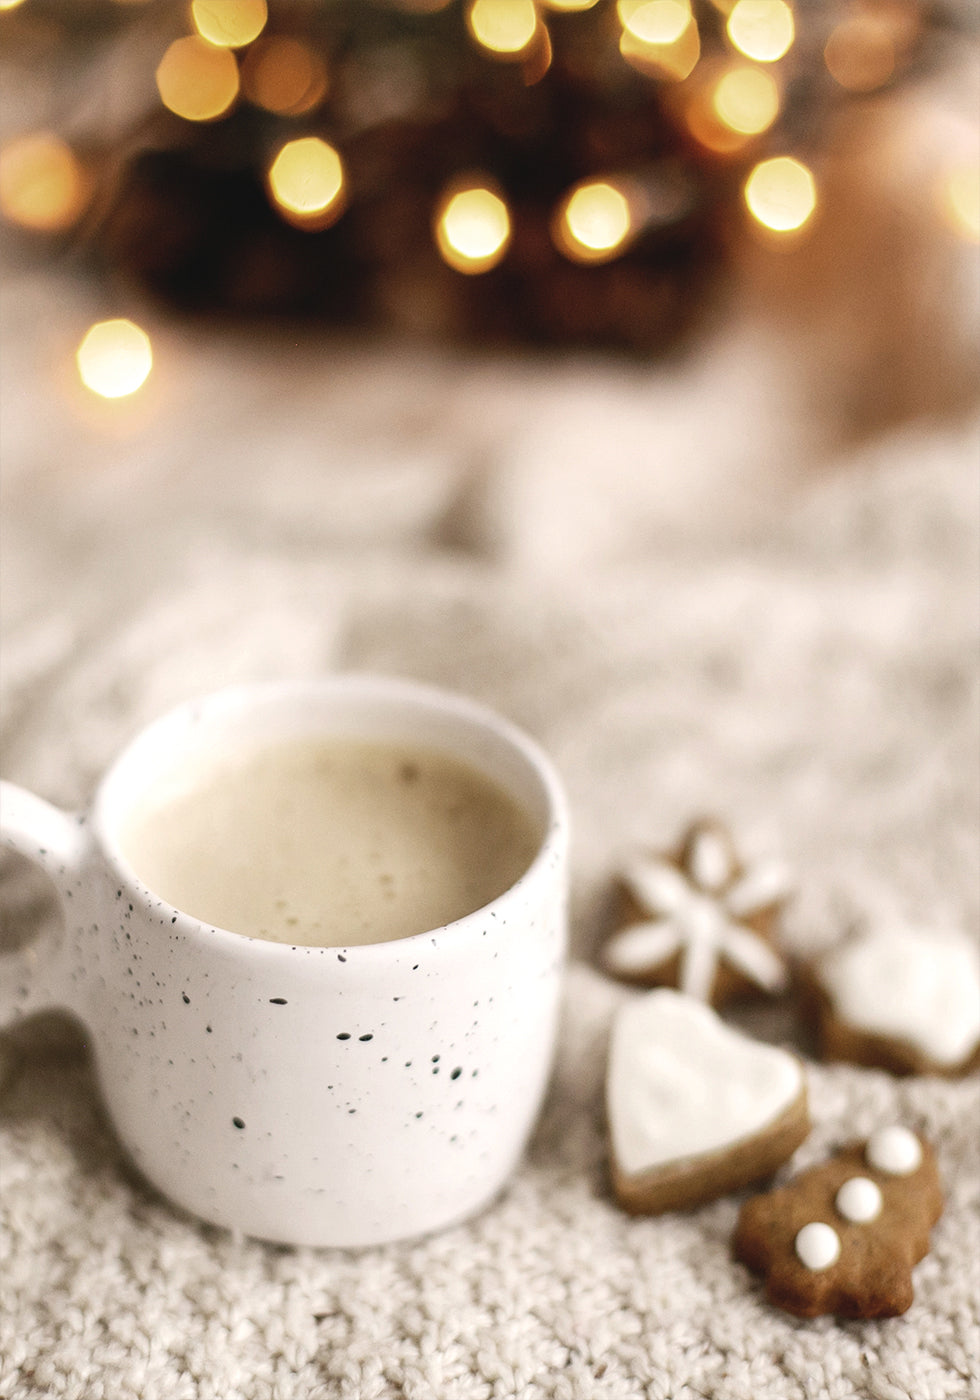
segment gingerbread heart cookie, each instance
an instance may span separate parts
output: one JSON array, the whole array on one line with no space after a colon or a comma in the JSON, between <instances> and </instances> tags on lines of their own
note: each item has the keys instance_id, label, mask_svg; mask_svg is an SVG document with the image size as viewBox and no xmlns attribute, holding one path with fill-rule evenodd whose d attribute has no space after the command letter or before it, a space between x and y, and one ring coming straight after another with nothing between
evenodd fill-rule
<instances>
[{"instance_id":1,"label":"gingerbread heart cookie","mask_svg":"<svg viewBox=\"0 0 980 1400\"><path fill-rule=\"evenodd\" d=\"M749 1038L725 1024L709 1007L677 992L661 988L622 1005L614 1019L608 1061L606 1098L612 1182L619 1204L637 1214L687 1208L768 1177L790 1156L809 1131L805 1076L801 1062L787 1051Z\"/></svg>"},{"instance_id":2,"label":"gingerbread heart cookie","mask_svg":"<svg viewBox=\"0 0 980 1400\"><path fill-rule=\"evenodd\" d=\"M785 864L774 860L745 865L739 858L728 830L716 820L704 819L692 824L674 853L641 855L626 863L620 875L621 897L618 925L601 952L604 969L621 980L644 986L670 986L717 1007L740 995L782 992L788 983L787 966L777 946L778 917L792 887Z\"/></svg>"},{"instance_id":3,"label":"gingerbread heart cookie","mask_svg":"<svg viewBox=\"0 0 980 1400\"><path fill-rule=\"evenodd\" d=\"M805 1172L784 1187L753 1198L742 1207L734 1238L735 1256L765 1278L767 1297L777 1306L801 1318L829 1314L847 1318L891 1317L905 1312L913 1301L912 1267L928 1252L930 1231L942 1212L943 1202L935 1156L927 1142L902 1126L881 1128L865 1142L850 1145L823 1164Z\"/></svg>"},{"instance_id":4,"label":"gingerbread heart cookie","mask_svg":"<svg viewBox=\"0 0 980 1400\"><path fill-rule=\"evenodd\" d=\"M976 942L957 930L929 930L901 927L874 927L857 932L808 968L809 1001L823 1057L901 1073L960 1075L980 1064L980 959Z\"/></svg>"}]
</instances>

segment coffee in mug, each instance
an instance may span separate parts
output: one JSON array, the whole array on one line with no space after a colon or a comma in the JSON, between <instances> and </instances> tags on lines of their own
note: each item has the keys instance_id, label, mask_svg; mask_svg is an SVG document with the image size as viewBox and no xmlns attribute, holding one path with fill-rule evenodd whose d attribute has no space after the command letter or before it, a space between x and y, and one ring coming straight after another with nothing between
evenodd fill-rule
<instances>
[{"instance_id":1,"label":"coffee in mug","mask_svg":"<svg viewBox=\"0 0 980 1400\"><path fill-rule=\"evenodd\" d=\"M170 776L144 796L120 822L119 843L124 856L149 889L176 907L214 926L289 945L344 946L378 943L412 936L450 923L494 901L528 869L540 839L528 812L497 784L464 761L439 750L391 742L319 738L255 745Z\"/></svg>"},{"instance_id":2,"label":"coffee in mug","mask_svg":"<svg viewBox=\"0 0 980 1400\"><path fill-rule=\"evenodd\" d=\"M339 675L312 680L246 685L186 703L137 735L109 769L84 812L65 813L27 791L0 783L2 845L37 863L60 893L63 914L26 947L0 958L0 1027L46 1007L67 1007L85 1024L104 1105L130 1160L168 1199L206 1221L281 1244L363 1247L443 1228L486 1206L507 1181L527 1142L545 1093L554 1050L567 932L568 817L561 783L545 753L509 722L465 697L390 677ZM352 870L346 894L331 904L330 884L345 859Z\"/></svg>"}]
</instances>

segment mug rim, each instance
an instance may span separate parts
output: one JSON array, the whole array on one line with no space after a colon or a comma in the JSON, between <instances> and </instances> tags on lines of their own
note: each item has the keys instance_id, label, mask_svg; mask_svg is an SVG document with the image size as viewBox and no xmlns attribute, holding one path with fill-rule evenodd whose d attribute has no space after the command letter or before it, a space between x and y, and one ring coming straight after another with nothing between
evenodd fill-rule
<instances>
[{"instance_id":1,"label":"mug rim","mask_svg":"<svg viewBox=\"0 0 980 1400\"><path fill-rule=\"evenodd\" d=\"M549 863L561 860L567 847L569 827L568 799L556 767L540 743L513 722L480 701L456 691L398 675L350 670L316 676L237 682L182 701L141 727L119 752L99 782L91 808L91 835L119 886L146 907L151 904L169 918L170 931L232 950L247 943L250 955L293 960L300 955L344 953L345 963L359 962L365 965L391 957L391 950L417 948L421 941L438 937L441 943L457 944L467 937L473 921L491 909L508 908ZM361 944L291 944L257 937L203 921L165 899L142 880L122 851L107 812L113 789L140 747L152 744L155 738L186 721L205 706L227 706L231 712L241 711L256 697L271 704L298 696L314 697L324 692L360 691L436 712L440 709L495 735L521 757L540 785L545 801L545 827L529 866L494 899L452 921L399 938Z\"/></svg>"}]
</instances>

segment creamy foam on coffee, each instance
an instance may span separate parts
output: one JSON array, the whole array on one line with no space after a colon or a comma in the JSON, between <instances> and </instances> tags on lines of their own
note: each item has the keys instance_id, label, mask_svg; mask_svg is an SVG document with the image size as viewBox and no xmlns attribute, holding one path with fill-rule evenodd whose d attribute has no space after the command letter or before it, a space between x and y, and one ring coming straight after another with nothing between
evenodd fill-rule
<instances>
[{"instance_id":1,"label":"creamy foam on coffee","mask_svg":"<svg viewBox=\"0 0 980 1400\"><path fill-rule=\"evenodd\" d=\"M389 941L433 929L486 905L506 890L529 867L539 843L528 814L502 790L473 768L441 752L375 741L305 739L282 742L238 754L168 786L130 813L119 836L122 853L149 889L169 903L203 921L250 936L289 944L341 946Z\"/></svg>"}]
</instances>

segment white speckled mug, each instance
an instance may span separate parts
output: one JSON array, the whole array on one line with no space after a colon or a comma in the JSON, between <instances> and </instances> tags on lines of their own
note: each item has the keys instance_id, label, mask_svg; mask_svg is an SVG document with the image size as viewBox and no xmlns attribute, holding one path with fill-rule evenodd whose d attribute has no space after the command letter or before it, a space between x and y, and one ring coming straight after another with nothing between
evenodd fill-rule
<instances>
[{"instance_id":1,"label":"white speckled mug","mask_svg":"<svg viewBox=\"0 0 980 1400\"><path fill-rule=\"evenodd\" d=\"M61 930L0 961L0 1012L4 1025L44 1006L69 1007L87 1027L103 1096L120 1138L140 1171L170 1199L205 1220L266 1240L314 1246L366 1246L432 1231L467 1217L494 1199L517 1163L539 1112L552 1061L566 937L568 820L560 782L540 748L506 721L467 699L402 680L341 674L320 680L242 686L181 707L140 733L109 770L88 813L70 816L17 787L2 785L2 843L41 865L61 895L65 918ZM529 813L540 839L528 871L489 905L431 932L366 946L289 946L212 927L169 905L148 890L120 853L118 825L133 797L214 748L289 737L397 741L441 750L492 778Z\"/></svg>"}]
</instances>

